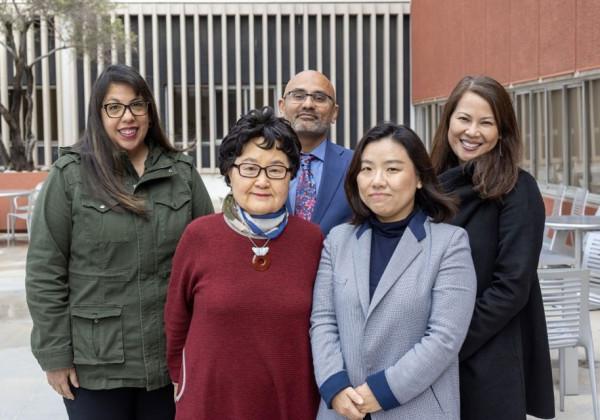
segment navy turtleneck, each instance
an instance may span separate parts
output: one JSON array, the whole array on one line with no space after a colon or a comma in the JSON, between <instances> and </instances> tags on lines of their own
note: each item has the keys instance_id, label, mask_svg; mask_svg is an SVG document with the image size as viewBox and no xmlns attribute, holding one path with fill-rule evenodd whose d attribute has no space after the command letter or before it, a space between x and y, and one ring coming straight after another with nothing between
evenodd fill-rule
<instances>
[{"instance_id":1,"label":"navy turtleneck","mask_svg":"<svg viewBox=\"0 0 600 420\"><path fill-rule=\"evenodd\" d=\"M401 238L414 215L419 210L415 207L408 217L399 221L386 223L379 221L373 214L368 220L372 230L371 245L369 284L370 298L371 300L383 273L389 262Z\"/></svg>"}]
</instances>

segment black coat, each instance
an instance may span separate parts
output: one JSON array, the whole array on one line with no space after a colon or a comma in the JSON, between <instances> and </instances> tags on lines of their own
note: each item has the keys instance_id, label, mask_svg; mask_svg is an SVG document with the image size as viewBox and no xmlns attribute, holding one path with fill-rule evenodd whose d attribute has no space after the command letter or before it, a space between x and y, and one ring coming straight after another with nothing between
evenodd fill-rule
<instances>
[{"instance_id":1,"label":"black coat","mask_svg":"<svg viewBox=\"0 0 600 420\"><path fill-rule=\"evenodd\" d=\"M461 199L459 212L452 223L467 229L478 282L476 303L472 320L460 354L461 420L520 420L526 418L526 413L542 418L554 418L554 402L552 376L544 311L537 271L538 262L543 238L545 212L542 198L534 178L525 171L520 171L516 186L500 200L484 200L472 189L472 169L455 167L442 174L440 179L446 190L454 192Z\"/></svg>"}]
</instances>

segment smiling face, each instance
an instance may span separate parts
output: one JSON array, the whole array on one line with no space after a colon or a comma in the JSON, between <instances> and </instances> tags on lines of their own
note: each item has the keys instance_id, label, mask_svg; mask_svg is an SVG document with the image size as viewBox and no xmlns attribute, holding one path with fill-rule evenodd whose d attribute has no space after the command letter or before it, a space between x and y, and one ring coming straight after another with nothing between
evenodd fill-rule
<instances>
[{"instance_id":1,"label":"smiling face","mask_svg":"<svg viewBox=\"0 0 600 420\"><path fill-rule=\"evenodd\" d=\"M102 117L103 126L110 140L121 149L126 151L132 161L138 156L144 154L148 148L144 142L146 136L149 128L150 118L148 113L140 116L134 116L130 109L126 109L124 114L119 118L112 118L108 116L104 108L100 110ZM127 105L137 101L145 101L143 97L135 93L134 89L129 84L111 83L102 103L103 107L107 104L116 103Z\"/></svg>"},{"instance_id":2,"label":"smiling face","mask_svg":"<svg viewBox=\"0 0 600 420\"><path fill-rule=\"evenodd\" d=\"M489 103L482 97L470 91L468 91L463 94L450 118L448 133L448 140L451 148L461 162L465 162L471 160L491 151L497 145L499 138L499 131L495 117Z\"/></svg>"},{"instance_id":3,"label":"smiling face","mask_svg":"<svg viewBox=\"0 0 600 420\"><path fill-rule=\"evenodd\" d=\"M334 88L329 80L321 73L309 70L299 73L288 82L284 93L284 97L279 100L279 109L284 118L288 120L299 137L305 152L311 151L324 140L331 124L335 122L338 111L338 105L332 100L328 100L323 103L316 103L311 96L307 96L303 102L295 102L288 93L294 91L303 91L310 94L321 92L335 99Z\"/></svg>"},{"instance_id":4,"label":"smiling face","mask_svg":"<svg viewBox=\"0 0 600 420\"><path fill-rule=\"evenodd\" d=\"M360 171L357 176L357 183L360 199L376 216L382 222L393 222L405 219L414 209L416 189L421 188L421 183L418 177L413 163L402 145L390 138L386 137L368 144L364 149L361 159Z\"/></svg>"},{"instance_id":5,"label":"smiling face","mask_svg":"<svg viewBox=\"0 0 600 420\"><path fill-rule=\"evenodd\" d=\"M234 199L239 206L251 215L262 215L278 211L283 207L287 199L290 179L289 170L283 179L269 179L262 169L257 178L242 177L236 167L231 167L228 174ZM257 145L262 143L264 138L258 137L249 141L244 147L240 156L236 157L235 164L250 163L265 167L272 165L282 165L289 169L289 160L286 154L275 147L266 151Z\"/></svg>"}]
</instances>

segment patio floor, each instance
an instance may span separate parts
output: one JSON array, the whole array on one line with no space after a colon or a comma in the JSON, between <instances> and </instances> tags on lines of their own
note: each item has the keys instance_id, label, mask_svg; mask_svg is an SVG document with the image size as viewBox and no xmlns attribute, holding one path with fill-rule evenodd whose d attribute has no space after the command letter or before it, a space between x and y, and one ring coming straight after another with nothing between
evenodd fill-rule
<instances>
[{"instance_id":1,"label":"patio floor","mask_svg":"<svg viewBox=\"0 0 600 420\"><path fill-rule=\"evenodd\" d=\"M0 338L0 392L2 402L0 406L0 420L66 420L67 417L61 400L46 383L45 376L38 366L29 349L29 336L31 325L24 298L24 271L27 248L24 241L9 247L5 247L5 241L0 241ZM555 395L558 420L593 420L588 373L583 351L580 350L579 388L580 394L565 397L565 412L558 412L558 389L555 381ZM591 315L592 327L594 335L596 360L600 360L600 311L592 311ZM557 353L553 352L554 377L557 378Z\"/></svg>"}]
</instances>

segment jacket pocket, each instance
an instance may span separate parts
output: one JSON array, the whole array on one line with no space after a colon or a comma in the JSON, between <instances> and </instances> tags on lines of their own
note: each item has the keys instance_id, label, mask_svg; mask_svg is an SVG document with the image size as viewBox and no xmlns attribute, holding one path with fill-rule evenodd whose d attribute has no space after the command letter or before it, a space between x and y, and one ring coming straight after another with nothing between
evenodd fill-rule
<instances>
[{"instance_id":1,"label":"jacket pocket","mask_svg":"<svg viewBox=\"0 0 600 420\"><path fill-rule=\"evenodd\" d=\"M117 363L124 363L124 355L122 321L122 307L113 305L76 305L71 308L71 322L74 359L75 364L93 365Z\"/></svg>"},{"instance_id":2,"label":"jacket pocket","mask_svg":"<svg viewBox=\"0 0 600 420\"><path fill-rule=\"evenodd\" d=\"M109 205L99 201L89 198L82 198L81 204L83 208L85 217L84 221L86 228L85 232L89 237L95 241L104 242L128 242L134 239L135 233L135 225L132 219L132 214L121 208L117 205Z\"/></svg>"},{"instance_id":3,"label":"jacket pocket","mask_svg":"<svg viewBox=\"0 0 600 420\"><path fill-rule=\"evenodd\" d=\"M157 215L158 227L158 244L161 249L174 251L181 236L186 226L191 220L192 209L191 202L191 192L187 186L178 184L173 186L173 188L167 193L161 190L154 197L154 209Z\"/></svg>"}]
</instances>

